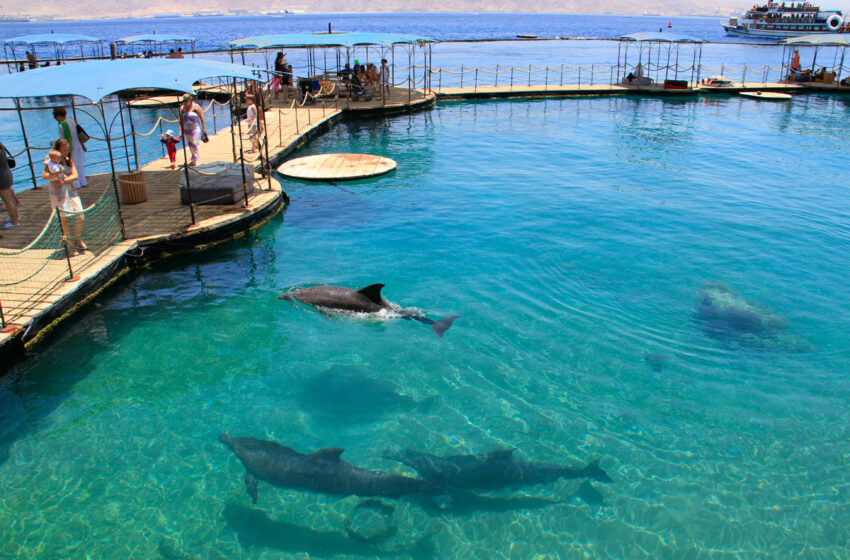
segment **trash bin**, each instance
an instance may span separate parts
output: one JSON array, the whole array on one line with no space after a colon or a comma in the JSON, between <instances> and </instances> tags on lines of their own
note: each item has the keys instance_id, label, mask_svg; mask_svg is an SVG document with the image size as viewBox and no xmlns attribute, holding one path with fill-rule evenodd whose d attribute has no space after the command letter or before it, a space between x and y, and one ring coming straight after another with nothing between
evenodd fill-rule
<instances>
[{"instance_id":1,"label":"trash bin","mask_svg":"<svg viewBox=\"0 0 850 560\"><path fill-rule=\"evenodd\" d=\"M123 204L137 204L147 201L147 192L143 172L139 170L118 176L118 184Z\"/></svg>"}]
</instances>

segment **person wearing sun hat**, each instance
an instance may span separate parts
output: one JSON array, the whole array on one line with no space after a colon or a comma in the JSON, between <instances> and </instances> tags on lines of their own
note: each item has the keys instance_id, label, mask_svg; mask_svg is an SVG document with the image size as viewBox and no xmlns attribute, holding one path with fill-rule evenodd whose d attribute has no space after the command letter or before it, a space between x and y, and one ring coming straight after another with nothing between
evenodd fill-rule
<instances>
[{"instance_id":1,"label":"person wearing sun hat","mask_svg":"<svg viewBox=\"0 0 850 560\"><path fill-rule=\"evenodd\" d=\"M180 139L175 137L173 130L169 129L165 133L161 135L161 143L165 145L171 164L171 169L175 169L176 165L176 144L180 142Z\"/></svg>"}]
</instances>

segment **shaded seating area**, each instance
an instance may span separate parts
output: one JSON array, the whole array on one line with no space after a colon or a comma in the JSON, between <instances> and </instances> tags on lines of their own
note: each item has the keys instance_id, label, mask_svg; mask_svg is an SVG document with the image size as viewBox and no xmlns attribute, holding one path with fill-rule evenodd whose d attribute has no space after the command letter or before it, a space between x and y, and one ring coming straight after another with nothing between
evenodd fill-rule
<instances>
[{"instance_id":1,"label":"shaded seating area","mask_svg":"<svg viewBox=\"0 0 850 560\"><path fill-rule=\"evenodd\" d=\"M804 83L818 87L843 87L850 84L845 66L846 51L850 44L850 38L845 34L817 34L790 38L783 41L783 69L782 73L787 83ZM817 63L819 53L821 62Z\"/></svg>"},{"instance_id":2,"label":"shaded seating area","mask_svg":"<svg viewBox=\"0 0 850 560\"><path fill-rule=\"evenodd\" d=\"M266 70L271 80L275 73L269 66L270 52L297 49L306 64L293 67L298 100L303 104L326 98L344 99L351 102L368 101L379 98L386 104L380 91L380 60L387 59L386 85L392 90L402 89L408 93L408 102L414 98L414 91L430 92L432 44L436 41L426 37L392 33L344 32L322 33L289 33L248 37L228 42L232 61L239 55L244 60L246 52L258 52L264 54L267 64ZM365 71L359 78L355 72L358 60L372 63L371 73Z\"/></svg>"},{"instance_id":3,"label":"shaded seating area","mask_svg":"<svg viewBox=\"0 0 850 560\"><path fill-rule=\"evenodd\" d=\"M620 85L628 87L670 90L688 90L698 83L703 40L683 35L663 33L638 33L621 36L618 42L617 81Z\"/></svg>"}]
</instances>

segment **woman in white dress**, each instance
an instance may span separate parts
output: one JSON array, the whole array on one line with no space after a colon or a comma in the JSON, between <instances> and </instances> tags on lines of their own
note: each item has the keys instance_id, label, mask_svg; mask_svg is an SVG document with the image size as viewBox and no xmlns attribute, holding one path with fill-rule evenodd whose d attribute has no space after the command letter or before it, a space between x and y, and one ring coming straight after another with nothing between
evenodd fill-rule
<instances>
[{"instance_id":1,"label":"woman in white dress","mask_svg":"<svg viewBox=\"0 0 850 560\"><path fill-rule=\"evenodd\" d=\"M58 209L64 235L68 241L69 250L73 256L75 249L81 254L88 249L82 238L84 224L83 209L82 203L75 186L78 180L78 172L71 151L69 142L62 137L54 143L54 149L62 154L61 169L58 173L52 168L56 165L50 161L49 156L45 159L42 178L51 182L49 192L51 208Z\"/></svg>"}]
</instances>

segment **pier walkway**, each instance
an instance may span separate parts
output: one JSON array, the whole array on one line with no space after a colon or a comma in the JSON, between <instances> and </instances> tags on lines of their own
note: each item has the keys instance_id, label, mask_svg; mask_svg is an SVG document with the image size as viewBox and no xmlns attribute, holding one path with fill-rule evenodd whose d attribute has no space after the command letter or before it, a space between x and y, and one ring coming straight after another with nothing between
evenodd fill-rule
<instances>
[{"instance_id":1,"label":"pier walkway","mask_svg":"<svg viewBox=\"0 0 850 560\"><path fill-rule=\"evenodd\" d=\"M655 84L648 86L632 86L603 84L589 85L515 85L493 86L447 87L436 90L437 99L503 98L516 97L544 97L602 95L667 95L672 96L710 94L732 94L744 91L771 91L791 93L813 89L796 84L776 83L749 83L737 83L729 87L712 87L700 85L687 90L664 89L662 85Z\"/></svg>"},{"instance_id":2,"label":"pier walkway","mask_svg":"<svg viewBox=\"0 0 850 560\"><path fill-rule=\"evenodd\" d=\"M52 324L85 303L121 274L128 260L154 253L165 254L192 249L240 236L270 220L284 206L285 196L282 186L274 176L262 176L259 172L260 154L245 154L245 162L254 166L254 191L248 195L247 204L189 205L181 203L179 191L185 172L182 167L172 170L167 156L141 166L147 197L146 201L130 205L121 192L116 202L110 173L89 176L88 187L79 191L86 213L87 223L82 235L90 250L78 254L65 248L61 223L50 207L46 181L40 188L18 192L22 222L19 227L0 231L0 299L5 327L0 330L0 357L21 352L9 349L15 344L21 347L49 331ZM339 119L343 113L389 113L412 110L435 103L436 95L411 92L398 88L385 103L379 99L361 103L337 98L317 99L309 106L274 101L265 114L269 158L273 167L299 146ZM201 148L201 163L221 162L230 165L238 160L240 145L245 151L251 147L246 125L241 121L237 126L225 128L212 135ZM110 211L116 219L99 220L88 213L99 211L106 216ZM119 201L124 233L116 213ZM197 172L190 169L190 184ZM178 163L183 155L178 151Z\"/></svg>"}]
</instances>

